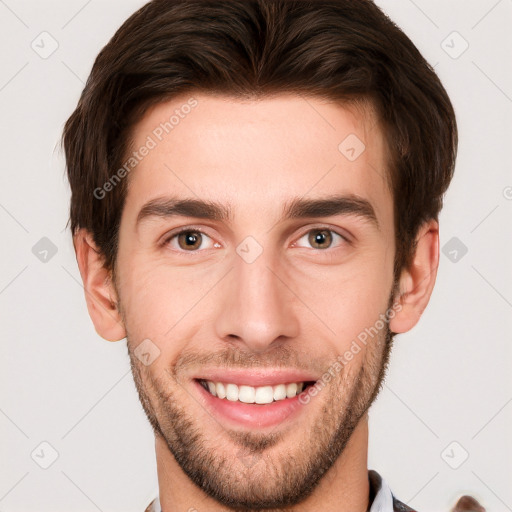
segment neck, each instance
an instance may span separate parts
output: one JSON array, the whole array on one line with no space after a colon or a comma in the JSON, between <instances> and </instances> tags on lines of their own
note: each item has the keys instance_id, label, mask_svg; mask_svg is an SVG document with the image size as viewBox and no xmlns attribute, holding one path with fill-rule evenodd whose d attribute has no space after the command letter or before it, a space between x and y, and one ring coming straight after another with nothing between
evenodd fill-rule
<instances>
[{"instance_id":1,"label":"neck","mask_svg":"<svg viewBox=\"0 0 512 512\"><path fill-rule=\"evenodd\" d=\"M366 512L369 504L369 487L367 461L368 445L368 417L366 413L360 421L339 458L321 480L318 485L308 498L302 502L300 510L304 512L311 512L321 510L325 512ZM163 512L174 512L199 509L214 512L228 512L232 510L225 507L206 494L189 479L187 475L183 472L170 451L164 439L160 435L155 435L155 446L159 487L159 498Z\"/></svg>"}]
</instances>

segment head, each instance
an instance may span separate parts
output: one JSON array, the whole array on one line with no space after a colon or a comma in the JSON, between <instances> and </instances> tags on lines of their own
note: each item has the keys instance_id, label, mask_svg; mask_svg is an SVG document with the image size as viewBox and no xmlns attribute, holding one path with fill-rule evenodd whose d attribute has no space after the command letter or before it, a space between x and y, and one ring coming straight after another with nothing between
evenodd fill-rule
<instances>
[{"instance_id":1,"label":"head","mask_svg":"<svg viewBox=\"0 0 512 512\"><path fill-rule=\"evenodd\" d=\"M128 19L97 57L78 106L66 124L63 137L71 193L70 222L90 315L100 336L112 341L126 338L133 372L142 405L154 430L185 473L209 495L225 505L250 508L292 505L305 499L339 459L382 385L394 334L410 330L420 318L433 290L438 262L438 214L454 169L457 141L455 114L441 82L410 40L372 1L176 1L153 0ZM277 425L254 428L214 417L199 381L221 372L295 369L315 382L300 394L303 410ZM259 456L250 466L240 453Z\"/></svg>"}]
</instances>

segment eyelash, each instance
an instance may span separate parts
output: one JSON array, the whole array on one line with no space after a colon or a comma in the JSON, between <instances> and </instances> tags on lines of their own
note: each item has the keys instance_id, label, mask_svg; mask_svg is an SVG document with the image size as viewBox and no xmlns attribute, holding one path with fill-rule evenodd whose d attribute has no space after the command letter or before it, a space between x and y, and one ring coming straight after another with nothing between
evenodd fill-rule
<instances>
[{"instance_id":1,"label":"eyelash","mask_svg":"<svg viewBox=\"0 0 512 512\"><path fill-rule=\"evenodd\" d=\"M165 238L161 245L164 247L170 244L173 239L178 237L180 234L189 232L194 233L198 233L209 238L212 238L201 229L189 226L183 228L176 232L174 232ZM336 231L325 226L316 226L305 231L297 240L298 241L311 232L316 231L327 231L340 237L343 243L347 243L351 245L353 243L347 237ZM313 250L325 253L330 253L340 247L329 247L325 249L311 249ZM178 252L192 256L201 250L187 251L180 249L173 249Z\"/></svg>"}]
</instances>

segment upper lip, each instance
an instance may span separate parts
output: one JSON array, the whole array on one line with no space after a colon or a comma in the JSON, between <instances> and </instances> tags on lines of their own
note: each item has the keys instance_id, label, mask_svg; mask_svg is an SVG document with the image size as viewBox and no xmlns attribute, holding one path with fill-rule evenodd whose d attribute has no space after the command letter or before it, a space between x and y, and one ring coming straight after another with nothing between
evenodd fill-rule
<instances>
[{"instance_id":1,"label":"upper lip","mask_svg":"<svg viewBox=\"0 0 512 512\"><path fill-rule=\"evenodd\" d=\"M208 380L213 382L232 383L238 385L246 385L255 387L259 386L285 384L296 382L301 382L316 381L317 377L301 370L291 369L254 369L233 370L219 369L204 370L193 378L200 380Z\"/></svg>"}]
</instances>

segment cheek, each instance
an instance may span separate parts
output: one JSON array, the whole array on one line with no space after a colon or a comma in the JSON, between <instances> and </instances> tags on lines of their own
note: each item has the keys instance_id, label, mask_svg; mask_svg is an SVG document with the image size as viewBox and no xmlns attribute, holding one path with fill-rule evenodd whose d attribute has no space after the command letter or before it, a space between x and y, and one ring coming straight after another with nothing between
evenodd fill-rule
<instances>
[{"instance_id":1,"label":"cheek","mask_svg":"<svg viewBox=\"0 0 512 512\"><path fill-rule=\"evenodd\" d=\"M331 331L338 352L342 352L362 333L376 325L379 331L383 331L383 326L379 316L386 313L393 280L392 269L392 262L388 262L384 268L381 264L353 266L349 269L339 269L339 271L330 272L324 276L322 284L316 283L317 286L309 286L310 303L314 305L313 308ZM318 293L318 288L323 289L323 293Z\"/></svg>"},{"instance_id":2,"label":"cheek","mask_svg":"<svg viewBox=\"0 0 512 512\"><path fill-rule=\"evenodd\" d=\"M165 263L134 258L119 271L122 284L120 293L129 334L135 344L135 338L150 338L163 347L167 345L164 340L173 340L173 347L178 339L190 338L194 333L189 331L195 325L202 324L198 320L203 314L206 301L202 300L208 295L214 301L215 285L219 278L210 271L196 267L172 267Z\"/></svg>"}]
</instances>

